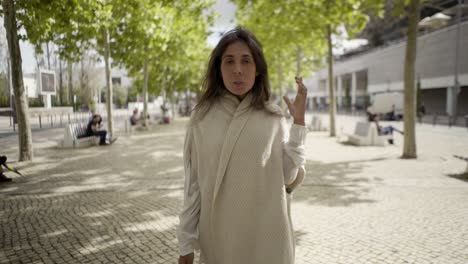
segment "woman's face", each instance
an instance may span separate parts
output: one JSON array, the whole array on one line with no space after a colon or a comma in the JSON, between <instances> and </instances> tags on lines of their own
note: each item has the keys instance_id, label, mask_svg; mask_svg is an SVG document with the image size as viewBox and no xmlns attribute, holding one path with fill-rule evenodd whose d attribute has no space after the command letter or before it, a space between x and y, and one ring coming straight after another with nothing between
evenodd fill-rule
<instances>
[{"instance_id":1,"label":"woman's face","mask_svg":"<svg viewBox=\"0 0 468 264\"><path fill-rule=\"evenodd\" d=\"M222 56L221 61L221 72L224 84L227 90L241 99L251 90L255 82L256 74L256 64L249 48L243 41L237 41L228 46Z\"/></svg>"}]
</instances>

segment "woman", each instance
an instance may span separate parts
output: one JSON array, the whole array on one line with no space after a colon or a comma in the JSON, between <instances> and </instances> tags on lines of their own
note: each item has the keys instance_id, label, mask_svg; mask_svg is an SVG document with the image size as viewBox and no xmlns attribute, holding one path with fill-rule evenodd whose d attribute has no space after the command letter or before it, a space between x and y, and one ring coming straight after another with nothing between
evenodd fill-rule
<instances>
[{"instance_id":1,"label":"woman","mask_svg":"<svg viewBox=\"0 0 468 264\"><path fill-rule=\"evenodd\" d=\"M289 141L287 125L280 108L271 103L267 66L260 44L252 33L242 28L237 28L225 34L212 52L203 86L204 92L187 129L184 151L185 175L184 208L180 215L180 225L178 229L179 251L179 263L194 263L194 249L201 248L201 263L214 264L290 264L294 262L294 237L289 210L291 186L295 186L303 178L305 126L304 121L306 90L301 78L295 79L298 86L298 92L294 103L284 97L294 121L292 126Z\"/></svg>"}]
</instances>

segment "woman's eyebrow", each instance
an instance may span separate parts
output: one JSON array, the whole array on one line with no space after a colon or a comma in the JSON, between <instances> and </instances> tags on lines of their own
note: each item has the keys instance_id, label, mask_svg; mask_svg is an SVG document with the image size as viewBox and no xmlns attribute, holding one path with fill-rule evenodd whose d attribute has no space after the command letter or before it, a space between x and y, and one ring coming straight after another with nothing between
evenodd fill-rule
<instances>
[{"instance_id":1,"label":"woman's eyebrow","mask_svg":"<svg viewBox=\"0 0 468 264\"><path fill-rule=\"evenodd\" d=\"M222 59L229 58L233 58L236 56L229 54L225 55L224 56L223 54ZM252 58L252 55L248 54L243 54L241 57L243 58L248 57L248 58Z\"/></svg>"}]
</instances>

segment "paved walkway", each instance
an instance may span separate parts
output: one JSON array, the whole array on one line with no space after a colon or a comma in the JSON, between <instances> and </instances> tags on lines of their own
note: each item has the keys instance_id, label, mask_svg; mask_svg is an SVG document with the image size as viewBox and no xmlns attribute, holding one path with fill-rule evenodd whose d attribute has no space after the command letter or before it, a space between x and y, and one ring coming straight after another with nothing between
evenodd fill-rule
<instances>
[{"instance_id":1,"label":"paved walkway","mask_svg":"<svg viewBox=\"0 0 468 264\"><path fill-rule=\"evenodd\" d=\"M177 215L182 203L183 174L182 149L186 119L180 119L168 126L157 126L150 132L137 132L130 135L122 135L114 145L73 150L55 149L55 140L61 138L62 128L34 132L35 160L29 163L15 163L25 176L14 176L14 183L0 184L0 263L175 263L177 244L175 232L178 221ZM395 146L381 147L355 147L341 144L323 132L308 133L307 142L307 180L294 195L293 216L297 238L297 263L468 263L468 183L448 176L461 174L467 163L453 158L451 154L468 155L468 134L466 129L422 126L417 129L419 156L417 160L401 160L402 138L397 136ZM0 137L1 152L10 156L12 160L17 159L17 136ZM338 132L352 131L355 119L347 117L338 119Z\"/></svg>"}]
</instances>

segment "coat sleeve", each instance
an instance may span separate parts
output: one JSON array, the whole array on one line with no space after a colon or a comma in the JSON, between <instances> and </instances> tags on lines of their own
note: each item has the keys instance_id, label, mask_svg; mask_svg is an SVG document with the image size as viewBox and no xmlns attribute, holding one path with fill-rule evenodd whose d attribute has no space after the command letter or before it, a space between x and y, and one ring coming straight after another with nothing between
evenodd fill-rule
<instances>
[{"instance_id":1,"label":"coat sleeve","mask_svg":"<svg viewBox=\"0 0 468 264\"><path fill-rule=\"evenodd\" d=\"M198 240L198 225L201 205L200 196L200 191L197 178L196 162L196 151L193 151L195 146L193 139L192 128L189 127L186 134L183 153L185 177L184 190L184 201L183 208L179 216L179 225L177 231L177 235L179 243L179 254L183 256L193 252L196 247Z\"/></svg>"},{"instance_id":2,"label":"coat sleeve","mask_svg":"<svg viewBox=\"0 0 468 264\"><path fill-rule=\"evenodd\" d=\"M307 130L305 126L298 125L294 124L291 125L289 133L288 133L286 121L284 119L282 123L284 133L283 134L283 164L284 180L285 184L293 189L299 185L302 181L305 174L305 141Z\"/></svg>"}]
</instances>

